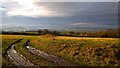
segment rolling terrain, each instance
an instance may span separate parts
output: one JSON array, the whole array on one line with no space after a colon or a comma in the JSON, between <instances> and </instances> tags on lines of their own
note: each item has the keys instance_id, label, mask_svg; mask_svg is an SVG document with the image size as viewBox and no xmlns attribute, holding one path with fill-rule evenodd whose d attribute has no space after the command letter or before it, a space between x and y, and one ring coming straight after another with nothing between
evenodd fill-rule
<instances>
[{"instance_id":1,"label":"rolling terrain","mask_svg":"<svg viewBox=\"0 0 120 68\"><path fill-rule=\"evenodd\" d=\"M3 66L3 67L10 66L17 66L20 64L16 64L15 61L19 61L19 58L24 61L26 61L20 66L25 66L24 64L25 62L26 66L28 62L28 66L62 66L75 66L73 65L82 66L119 66L120 64L120 46L118 43L119 38L96 38L74 37L56 36L49 35L39 36L33 36L15 35L2 35L2 52L3 60L2 58ZM10 53L12 56L13 57L18 57L18 60L14 58L14 62L10 57ZM13 43L20 39L23 39L19 42L17 43Z\"/></svg>"}]
</instances>

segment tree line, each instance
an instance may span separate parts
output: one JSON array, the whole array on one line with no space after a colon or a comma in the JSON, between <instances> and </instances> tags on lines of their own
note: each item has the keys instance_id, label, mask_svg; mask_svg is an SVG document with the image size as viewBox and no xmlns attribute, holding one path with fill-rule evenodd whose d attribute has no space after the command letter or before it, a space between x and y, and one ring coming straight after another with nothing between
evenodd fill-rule
<instances>
[{"instance_id":1,"label":"tree line","mask_svg":"<svg viewBox=\"0 0 120 68\"><path fill-rule=\"evenodd\" d=\"M56 36L72 36L72 37L111 37L111 38L120 38L120 28L119 29L108 29L108 30L101 30L101 31L92 31L92 32L76 32L76 31L62 31L60 32L60 31L51 31L47 29L44 29L44 30L39 30L34 32L5 32L3 31L2 34L13 34L13 35L45 35L46 34L56 35ZM36 33L35 33L36 32Z\"/></svg>"},{"instance_id":2,"label":"tree line","mask_svg":"<svg viewBox=\"0 0 120 68\"><path fill-rule=\"evenodd\" d=\"M68 31L59 32L57 31L50 31L46 29L42 30L38 30L39 34L42 35L49 34L63 36L68 36L81 37L107 37L120 38L120 29L111 29L98 31L90 32L82 32Z\"/></svg>"}]
</instances>

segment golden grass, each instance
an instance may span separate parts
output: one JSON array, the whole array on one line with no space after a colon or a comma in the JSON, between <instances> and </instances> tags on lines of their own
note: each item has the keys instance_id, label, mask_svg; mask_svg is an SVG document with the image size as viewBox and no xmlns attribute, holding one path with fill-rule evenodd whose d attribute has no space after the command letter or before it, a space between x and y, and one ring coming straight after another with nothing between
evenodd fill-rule
<instances>
[{"instance_id":1,"label":"golden grass","mask_svg":"<svg viewBox=\"0 0 120 68\"><path fill-rule=\"evenodd\" d=\"M48 38L39 36L39 37L36 38L38 39L31 40L31 43L33 46L34 47L49 53L52 54L56 54L54 55L60 56L65 59L72 62L80 64L82 63L85 64L83 63L90 65L94 65L92 66L96 65L99 66L97 65L103 66L107 65L111 65L115 66L114 65L118 66L120 63L119 59L118 61L119 53L118 55L119 51L119 47L118 42L119 38L97 38L81 37L72 37L60 36L52 37Z\"/></svg>"},{"instance_id":2,"label":"golden grass","mask_svg":"<svg viewBox=\"0 0 120 68\"><path fill-rule=\"evenodd\" d=\"M120 39L120 38L97 38L85 37L72 37L60 36L53 36L56 40L57 39L68 39L72 40L70 39L76 40L87 39L100 40L116 40ZM28 38L26 37L30 38L28 37L34 37L38 38L41 37L45 37L43 36L34 36L22 35L0 35L0 37L5 38ZM52 36L51 36L51 37L52 37Z\"/></svg>"},{"instance_id":3,"label":"golden grass","mask_svg":"<svg viewBox=\"0 0 120 68\"><path fill-rule=\"evenodd\" d=\"M59 36L53 36L49 35L39 36L21 35L2 35L2 38L5 39L30 39L31 41L31 45L32 43L33 47L37 48L49 53L54 54L58 56L62 56L63 58L72 62L79 63L81 63L82 58L84 58L82 62L85 63L90 62L88 63L92 63L89 65L100 65L98 64L102 65L111 64L111 62L115 62L113 63L118 64L120 64L120 60L119 63L117 59L113 59L116 57L113 55L117 55L120 56L116 53L120 53L118 52L119 48L118 41L120 38L98 38L82 37L75 37ZM101 56L101 52L104 56L108 55L107 60L106 59L106 57ZM105 60L103 60L104 58ZM97 57L99 58L96 58Z\"/></svg>"},{"instance_id":4,"label":"golden grass","mask_svg":"<svg viewBox=\"0 0 120 68\"><path fill-rule=\"evenodd\" d=\"M120 38L96 38L84 37L72 37L60 36L56 36L56 39L64 39L75 40L79 40L86 39L84 40L88 39L93 40L91 39L96 40L116 40L120 39Z\"/></svg>"},{"instance_id":5,"label":"golden grass","mask_svg":"<svg viewBox=\"0 0 120 68\"><path fill-rule=\"evenodd\" d=\"M2 36L2 39L15 39L28 38L35 38L39 36L33 36L23 35L0 35L1 36Z\"/></svg>"}]
</instances>

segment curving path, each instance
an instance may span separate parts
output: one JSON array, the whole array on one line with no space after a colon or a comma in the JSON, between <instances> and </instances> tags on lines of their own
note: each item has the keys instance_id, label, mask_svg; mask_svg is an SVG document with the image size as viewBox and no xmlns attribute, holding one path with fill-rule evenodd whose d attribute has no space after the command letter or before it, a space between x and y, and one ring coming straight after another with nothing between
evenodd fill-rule
<instances>
[{"instance_id":1,"label":"curving path","mask_svg":"<svg viewBox=\"0 0 120 68\"><path fill-rule=\"evenodd\" d=\"M72 64L70 62L66 61L63 59L57 57L53 55L51 55L36 49L36 48L31 47L33 46L26 46L26 47L32 54L40 56L48 60L49 61L51 61L59 65L60 66L77 66Z\"/></svg>"},{"instance_id":2,"label":"curving path","mask_svg":"<svg viewBox=\"0 0 120 68\"><path fill-rule=\"evenodd\" d=\"M30 62L24 57L20 54L18 54L14 48L14 45L13 45L7 50L7 54L11 61L13 61L14 64L18 66L36 66L34 64Z\"/></svg>"}]
</instances>

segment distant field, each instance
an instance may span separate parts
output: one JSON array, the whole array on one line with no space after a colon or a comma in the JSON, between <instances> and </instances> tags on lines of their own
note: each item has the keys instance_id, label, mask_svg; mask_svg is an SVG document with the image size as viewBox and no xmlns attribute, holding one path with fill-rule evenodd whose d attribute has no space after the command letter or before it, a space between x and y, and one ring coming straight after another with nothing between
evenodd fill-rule
<instances>
[{"instance_id":1,"label":"distant field","mask_svg":"<svg viewBox=\"0 0 120 68\"><path fill-rule=\"evenodd\" d=\"M32 34L40 34L37 32L27 32L25 33Z\"/></svg>"},{"instance_id":2,"label":"distant field","mask_svg":"<svg viewBox=\"0 0 120 68\"><path fill-rule=\"evenodd\" d=\"M19 39L23 39L24 40L20 42L22 43L17 44L16 47L17 51L25 56L30 60L38 65L43 63L41 62L44 61L44 62L43 66L48 65L56 65L52 63L51 63L44 59L40 57L34 56L36 55L32 55L25 49L24 45L26 41L26 40L30 40L30 42L32 45L32 46L45 52L51 54L58 56L67 60L73 63L75 63L79 65L94 65L99 66L97 65L104 66L108 66L106 65L113 66L117 65L116 66L120 65L120 45L118 43L119 38L90 38L78 37L74 37L56 36L33 36L15 35L2 35L2 45L3 65L14 65L4 56L5 52L5 49L13 42Z\"/></svg>"},{"instance_id":3,"label":"distant field","mask_svg":"<svg viewBox=\"0 0 120 68\"><path fill-rule=\"evenodd\" d=\"M93 37L95 38L87 37L71 37L61 36L57 36L56 39L65 39L78 40L85 39L89 40L87 39L96 40L116 40L120 38L97 38Z\"/></svg>"}]
</instances>

